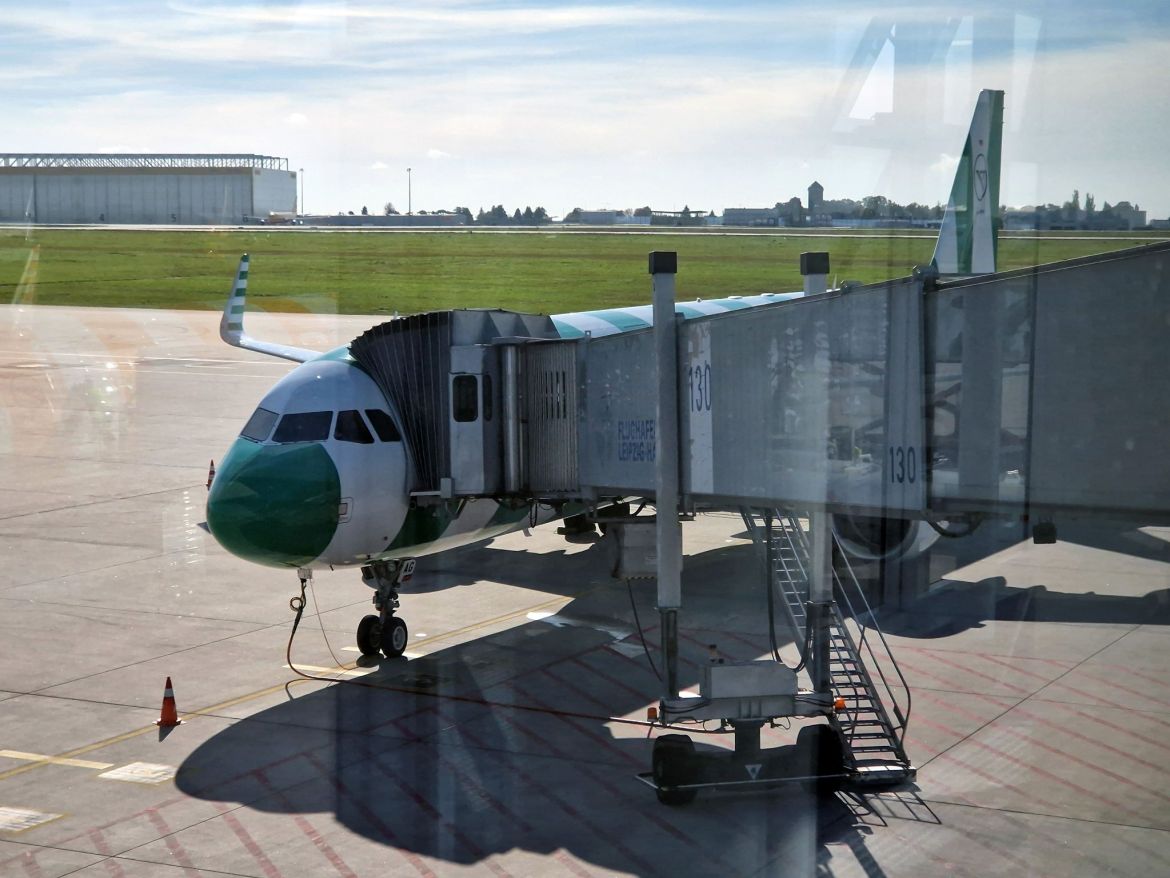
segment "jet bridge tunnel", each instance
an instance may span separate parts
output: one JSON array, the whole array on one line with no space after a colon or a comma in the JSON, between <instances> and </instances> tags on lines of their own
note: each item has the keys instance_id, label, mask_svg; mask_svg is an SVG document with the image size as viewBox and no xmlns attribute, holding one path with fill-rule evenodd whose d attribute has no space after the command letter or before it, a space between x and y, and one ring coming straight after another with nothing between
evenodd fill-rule
<instances>
[{"instance_id":1,"label":"jet bridge tunnel","mask_svg":"<svg viewBox=\"0 0 1170 878\"><path fill-rule=\"evenodd\" d=\"M1163 446L1170 379L1164 352L1170 332L1170 307L1165 270L1170 243L1023 270L945 282L923 273L881 284L858 285L797 299L596 338L561 340L550 318L496 311L458 311L421 315L377 326L351 344L351 354L373 376L399 413L414 465L416 503L457 503L480 496L524 505L536 500L597 504L638 495L670 508L738 507L766 562L770 630L774 633L773 597L778 594L802 657L797 668L786 667L774 645L772 660L705 668L698 699L681 697L678 676L679 544L677 516L656 515L658 602L666 667L663 724L714 719L735 729L735 751L729 759L698 753L684 734L656 738L652 772L640 775L666 804L686 804L700 789L794 780L792 766L819 760L815 774L862 783L901 783L916 774L903 745L909 715L870 649L884 639L855 579L852 590L834 561L829 512L863 520L1100 514L1154 524L1170 519L1170 457ZM779 717L826 718L801 730L794 752L761 751L760 728ZM651 254L656 314L672 314L674 254ZM810 689L797 684L800 669L807 668ZM807 510L807 525L792 511Z\"/></svg>"},{"instance_id":2,"label":"jet bridge tunnel","mask_svg":"<svg viewBox=\"0 0 1170 878\"><path fill-rule=\"evenodd\" d=\"M944 282L922 275L687 320L678 323L678 386L681 492L685 506L782 506L907 519L949 519L972 514L1047 516L1093 512L1155 523L1170 520L1170 456L1165 447L1165 419L1170 396L1170 305L1165 270L1170 244L1157 244L1038 268ZM616 496L654 496L657 422L653 332L647 330L561 341L549 318L498 311L451 311L412 317L377 326L355 341L350 351L375 377L401 414L418 477L414 489L418 500L484 497L595 502Z\"/></svg>"}]
</instances>

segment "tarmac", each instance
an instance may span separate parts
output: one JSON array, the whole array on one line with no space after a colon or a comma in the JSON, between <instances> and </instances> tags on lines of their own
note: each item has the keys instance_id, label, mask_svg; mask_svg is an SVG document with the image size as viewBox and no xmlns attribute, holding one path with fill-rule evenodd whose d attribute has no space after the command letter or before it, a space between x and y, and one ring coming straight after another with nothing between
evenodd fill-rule
<instances>
[{"instance_id":1,"label":"tarmac","mask_svg":"<svg viewBox=\"0 0 1170 878\"><path fill-rule=\"evenodd\" d=\"M0 876L731 875L837 876L1170 875L1170 529L1104 522L1061 523L1061 542L1034 546L1015 525L990 522L974 537L935 546L928 591L880 614L915 701L906 746L918 770L917 781L884 791L821 793L798 784L740 793L706 791L686 807L665 807L635 775L648 769L654 731L642 723L662 690L642 643L658 663L653 583L613 580L607 541L568 542L549 526L423 560L402 601L412 638L406 658L358 663L353 631L371 600L356 570L318 574L290 653L295 671L287 658L296 575L251 565L227 555L203 529L208 463L223 455L264 391L293 365L223 346L216 313L47 307L0 304L0 804ZM769 650L756 556L738 517L712 513L686 525L681 671L691 689L712 643L729 659L763 658ZM252 335L322 350L353 339L377 318L249 314ZM156 727L166 678L172 678L181 726ZM766 747L794 741L797 726L767 730ZM729 737L692 733L699 748L729 747Z\"/></svg>"}]
</instances>

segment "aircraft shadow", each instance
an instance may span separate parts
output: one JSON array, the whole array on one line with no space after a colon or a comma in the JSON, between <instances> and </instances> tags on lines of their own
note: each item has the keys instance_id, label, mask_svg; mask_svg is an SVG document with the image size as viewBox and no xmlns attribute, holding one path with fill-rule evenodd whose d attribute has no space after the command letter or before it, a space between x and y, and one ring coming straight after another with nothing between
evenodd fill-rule
<instances>
[{"instance_id":1,"label":"aircraft shadow","mask_svg":"<svg viewBox=\"0 0 1170 878\"><path fill-rule=\"evenodd\" d=\"M558 858L563 850L597 867L639 874L749 874L770 866L824 873L828 844L862 839L857 805L795 784L751 794L705 794L687 808L664 807L635 775L649 769L652 744L642 726L609 724L608 716L644 716L645 705L655 702L662 687L646 662L625 585L611 580L573 601L553 619L531 622L412 661L382 659L370 675L309 692L237 722L203 743L181 764L174 782L188 796L284 814L332 813L348 829L398 850L387 857L418 854L465 866L515 849ZM768 650L751 549L732 548L693 558L684 576L691 624L681 647L683 684L694 686L711 641L730 659L757 658ZM640 584L633 595L656 654L653 584ZM698 750L712 746L696 733Z\"/></svg>"},{"instance_id":2,"label":"aircraft shadow","mask_svg":"<svg viewBox=\"0 0 1170 878\"><path fill-rule=\"evenodd\" d=\"M451 554L438 570L418 574L416 590L425 591L432 575L449 587L476 572L484 578L578 597L554 615L412 660L379 660L371 674L308 692L237 722L203 743L180 765L175 782L186 795L281 814L331 813L350 830L387 846L387 858L420 855L466 866L514 850L556 858L566 853L601 868L640 874L752 874L773 871L831 876L833 851L852 850L848 868L862 867L871 878L885 874L864 847L887 801L840 794L826 796L796 784L753 793L703 793L687 808L665 808L636 776L650 767L652 744L644 727L610 722L610 717L641 718L662 687L646 659L626 586L608 578L610 560L600 544L574 556L571 576L556 575L558 553L514 552L482 547ZM916 637L940 637L994 620L1170 624L1170 589L1139 597L1063 593L1040 586L1010 589L1000 578L976 583L950 582L913 602L908 610L878 613L887 632ZM752 547L739 545L690 556L684 569L685 623L680 645L682 685L694 688L712 645L729 660L757 659L768 653L767 620L760 580L761 560ZM651 652L658 659L653 581L634 583L632 594ZM895 819L935 819L922 802ZM795 741L796 728L769 741L764 746ZM777 633L782 649L793 640L778 622ZM698 750L713 747L705 735L693 734Z\"/></svg>"}]
</instances>

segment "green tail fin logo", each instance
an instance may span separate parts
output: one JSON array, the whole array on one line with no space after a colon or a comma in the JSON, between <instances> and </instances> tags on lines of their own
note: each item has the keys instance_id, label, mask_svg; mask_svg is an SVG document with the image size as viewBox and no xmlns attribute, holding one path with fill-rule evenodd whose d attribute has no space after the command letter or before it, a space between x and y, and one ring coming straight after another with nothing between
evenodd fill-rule
<instances>
[{"instance_id":1,"label":"green tail fin logo","mask_svg":"<svg viewBox=\"0 0 1170 878\"><path fill-rule=\"evenodd\" d=\"M932 261L940 275L967 275L993 273L996 269L1003 106L1004 91L983 90L979 96L963 153L958 166Z\"/></svg>"}]
</instances>

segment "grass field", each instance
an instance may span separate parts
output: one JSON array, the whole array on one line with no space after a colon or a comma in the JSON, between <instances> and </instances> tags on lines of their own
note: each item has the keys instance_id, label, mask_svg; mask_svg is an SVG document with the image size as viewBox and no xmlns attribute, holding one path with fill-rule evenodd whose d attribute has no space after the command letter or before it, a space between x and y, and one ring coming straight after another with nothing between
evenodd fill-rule
<instances>
[{"instance_id":1,"label":"grass field","mask_svg":"<svg viewBox=\"0 0 1170 878\"><path fill-rule=\"evenodd\" d=\"M828 250L833 265L830 279L869 282L907 274L912 266L930 261L935 236L905 232L858 234L724 234L705 232L648 235L533 230L513 234L479 230L442 232L361 232L308 230L138 231L0 227L0 302L214 310L222 309L240 253L252 254L249 300L253 307L275 311L372 314L490 306L516 310L555 313L646 303L651 298L646 255L651 250L676 250L679 255L678 294L681 299L800 289L799 253L809 250ZM1092 238L1059 234L1000 238L1000 268L1017 268L1132 246L1155 239L1151 235L1094 233Z\"/></svg>"}]
</instances>

